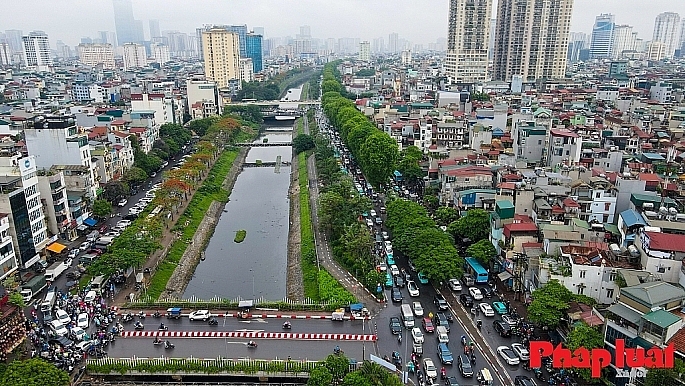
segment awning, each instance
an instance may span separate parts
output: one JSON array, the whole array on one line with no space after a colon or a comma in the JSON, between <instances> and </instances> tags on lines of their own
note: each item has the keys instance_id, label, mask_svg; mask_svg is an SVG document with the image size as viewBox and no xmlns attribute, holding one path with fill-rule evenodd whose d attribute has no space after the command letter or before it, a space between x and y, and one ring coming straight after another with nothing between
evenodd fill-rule
<instances>
[{"instance_id":1,"label":"awning","mask_svg":"<svg viewBox=\"0 0 685 386\"><path fill-rule=\"evenodd\" d=\"M88 226L95 226L97 223L98 222L94 219L89 217L85 220L82 222Z\"/></svg>"},{"instance_id":2,"label":"awning","mask_svg":"<svg viewBox=\"0 0 685 386\"><path fill-rule=\"evenodd\" d=\"M641 315L637 312L619 303L611 306L606 310L626 320L631 323L636 324L640 322Z\"/></svg>"},{"instance_id":3,"label":"awning","mask_svg":"<svg viewBox=\"0 0 685 386\"><path fill-rule=\"evenodd\" d=\"M67 247L57 242L53 242L55 243L50 244L47 248L50 252L59 253L60 253Z\"/></svg>"},{"instance_id":4,"label":"awning","mask_svg":"<svg viewBox=\"0 0 685 386\"><path fill-rule=\"evenodd\" d=\"M505 281L511 278L512 276L509 272L505 271L500 273L499 272L498 276L501 281Z\"/></svg>"}]
</instances>

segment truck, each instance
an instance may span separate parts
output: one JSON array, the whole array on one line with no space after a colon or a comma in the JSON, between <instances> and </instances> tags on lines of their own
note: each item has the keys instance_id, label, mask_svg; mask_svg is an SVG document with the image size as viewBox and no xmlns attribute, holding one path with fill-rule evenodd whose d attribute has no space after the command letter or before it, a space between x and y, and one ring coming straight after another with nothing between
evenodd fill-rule
<instances>
[{"instance_id":1,"label":"truck","mask_svg":"<svg viewBox=\"0 0 685 386\"><path fill-rule=\"evenodd\" d=\"M56 290L53 288L49 290L48 291L44 300L41 304L40 308L42 313L45 314L49 314L51 313L54 306L57 294L56 295Z\"/></svg>"},{"instance_id":2,"label":"truck","mask_svg":"<svg viewBox=\"0 0 685 386\"><path fill-rule=\"evenodd\" d=\"M330 318L334 321L343 321L344 319L345 313L345 309L343 308L339 308L341 309L336 309L332 314L332 318Z\"/></svg>"},{"instance_id":3,"label":"truck","mask_svg":"<svg viewBox=\"0 0 685 386\"><path fill-rule=\"evenodd\" d=\"M49 281L53 281L63 273L69 268L65 262L57 262L52 265L46 270L45 275L45 280Z\"/></svg>"},{"instance_id":4,"label":"truck","mask_svg":"<svg viewBox=\"0 0 685 386\"><path fill-rule=\"evenodd\" d=\"M26 284L22 285L20 293L24 300L27 304L32 298L46 287L46 283L45 276L41 275L37 275L30 279Z\"/></svg>"}]
</instances>

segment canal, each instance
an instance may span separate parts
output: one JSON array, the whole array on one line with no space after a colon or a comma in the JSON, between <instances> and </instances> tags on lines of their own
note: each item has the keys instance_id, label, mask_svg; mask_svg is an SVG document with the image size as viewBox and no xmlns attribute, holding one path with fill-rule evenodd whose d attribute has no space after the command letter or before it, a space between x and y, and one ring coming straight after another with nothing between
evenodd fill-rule
<instances>
[{"instance_id":1,"label":"canal","mask_svg":"<svg viewBox=\"0 0 685 386\"><path fill-rule=\"evenodd\" d=\"M183 295L185 299L199 298L252 299L283 300L286 296L287 245L289 228L289 199L288 195L291 167L282 166L278 174L273 167L246 167L238 176L227 203L205 252L205 260L200 262ZM291 146L252 147L247 154L246 163L253 163L257 160L274 163L279 155L283 161L290 161L292 153ZM254 142L259 144L266 139L268 143L290 143L292 138L292 126L263 127L262 135ZM234 243L235 232L242 229L248 231L243 243Z\"/></svg>"}]
</instances>

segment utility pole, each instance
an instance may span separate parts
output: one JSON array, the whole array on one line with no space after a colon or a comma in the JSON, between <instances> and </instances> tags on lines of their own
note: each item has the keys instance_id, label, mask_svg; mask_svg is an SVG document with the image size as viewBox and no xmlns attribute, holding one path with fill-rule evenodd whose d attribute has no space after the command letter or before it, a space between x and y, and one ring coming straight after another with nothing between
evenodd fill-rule
<instances>
[{"instance_id":1,"label":"utility pole","mask_svg":"<svg viewBox=\"0 0 685 386\"><path fill-rule=\"evenodd\" d=\"M524 253L514 252L513 260L515 264L514 271L514 286L515 296L516 300L521 301L521 297L524 290L523 281L525 273L528 268L528 256Z\"/></svg>"}]
</instances>

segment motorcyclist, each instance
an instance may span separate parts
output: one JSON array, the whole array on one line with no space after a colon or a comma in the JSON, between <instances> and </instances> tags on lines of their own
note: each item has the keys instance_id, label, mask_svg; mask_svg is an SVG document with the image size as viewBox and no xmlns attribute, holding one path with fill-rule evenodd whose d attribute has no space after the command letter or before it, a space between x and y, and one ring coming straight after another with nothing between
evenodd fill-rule
<instances>
[{"instance_id":1,"label":"motorcyclist","mask_svg":"<svg viewBox=\"0 0 685 386\"><path fill-rule=\"evenodd\" d=\"M159 337L155 337L154 341L152 342L156 344L162 343L162 341L163 340L159 339Z\"/></svg>"},{"instance_id":2,"label":"motorcyclist","mask_svg":"<svg viewBox=\"0 0 685 386\"><path fill-rule=\"evenodd\" d=\"M401 343L402 341L402 336L400 333L398 336L398 343Z\"/></svg>"},{"instance_id":3,"label":"motorcyclist","mask_svg":"<svg viewBox=\"0 0 685 386\"><path fill-rule=\"evenodd\" d=\"M248 346L251 347L255 347L257 346L256 342L255 342L251 340L248 342Z\"/></svg>"},{"instance_id":4,"label":"motorcyclist","mask_svg":"<svg viewBox=\"0 0 685 386\"><path fill-rule=\"evenodd\" d=\"M140 321L136 321L134 325L135 328L138 329L142 329L144 327L142 323Z\"/></svg>"},{"instance_id":5,"label":"motorcyclist","mask_svg":"<svg viewBox=\"0 0 685 386\"><path fill-rule=\"evenodd\" d=\"M167 340L167 341L164 342L164 347L167 348L173 348L174 346L171 342Z\"/></svg>"},{"instance_id":6,"label":"motorcyclist","mask_svg":"<svg viewBox=\"0 0 685 386\"><path fill-rule=\"evenodd\" d=\"M166 328L164 324L165 323L160 323L159 330L165 330Z\"/></svg>"},{"instance_id":7,"label":"motorcyclist","mask_svg":"<svg viewBox=\"0 0 685 386\"><path fill-rule=\"evenodd\" d=\"M340 352L341 351L339 346L335 346L334 351L335 354L339 354Z\"/></svg>"},{"instance_id":8,"label":"motorcyclist","mask_svg":"<svg viewBox=\"0 0 685 386\"><path fill-rule=\"evenodd\" d=\"M291 325L289 321L285 321L283 324L283 328L286 328L287 329L291 327Z\"/></svg>"},{"instance_id":9,"label":"motorcyclist","mask_svg":"<svg viewBox=\"0 0 685 386\"><path fill-rule=\"evenodd\" d=\"M443 366L440 371L442 379L443 377L443 380L446 376L446 368Z\"/></svg>"}]
</instances>

